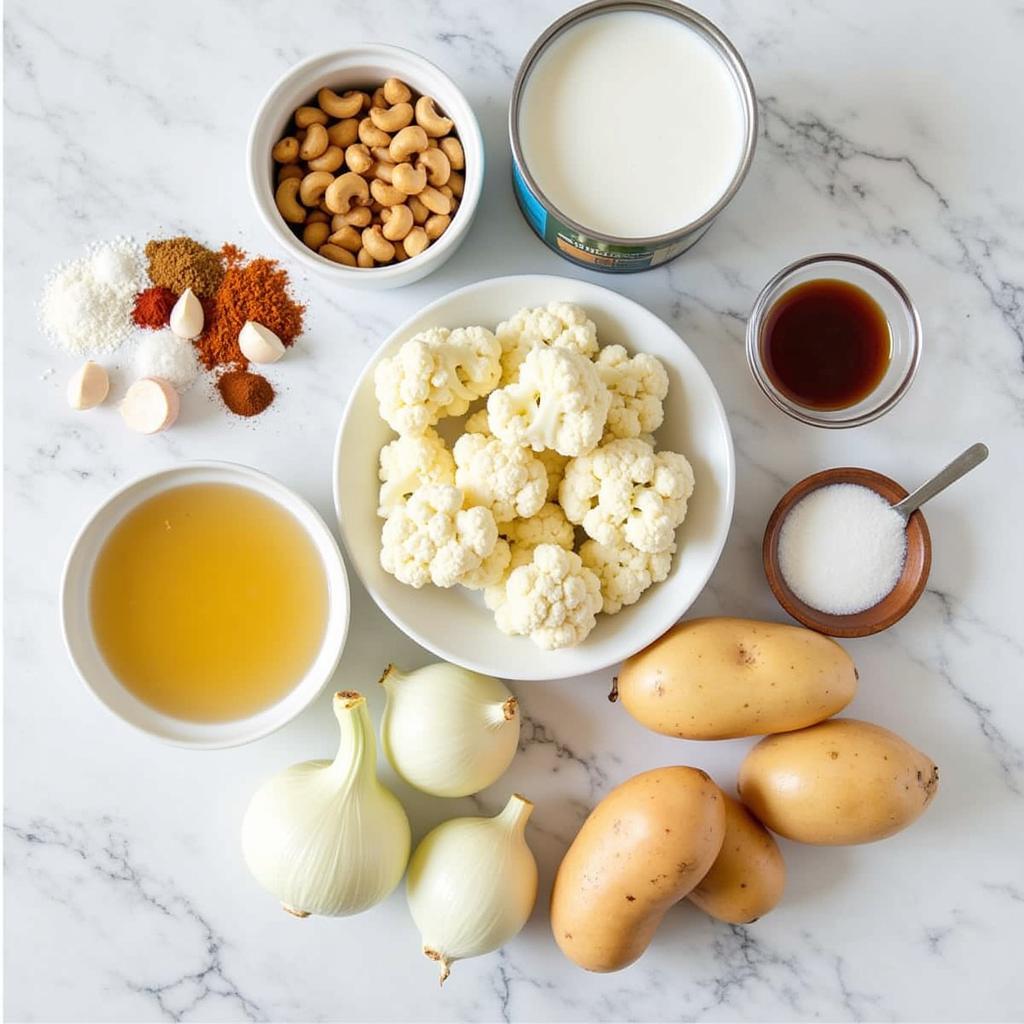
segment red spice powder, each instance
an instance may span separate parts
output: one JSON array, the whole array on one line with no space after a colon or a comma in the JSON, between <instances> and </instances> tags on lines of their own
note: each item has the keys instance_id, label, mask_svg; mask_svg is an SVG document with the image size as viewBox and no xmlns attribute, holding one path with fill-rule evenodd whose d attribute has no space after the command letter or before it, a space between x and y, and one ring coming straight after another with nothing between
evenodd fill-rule
<instances>
[{"instance_id":1,"label":"red spice powder","mask_svg":"<svg viewBox=\"0 0 1024 1024\"><path fill-rule=\"evenodd\" d=\"M266 409L272 402L275 396L274 389L268 380L261 375L242 370L232 370L222 374L217 381L217 388L228 409L238 415L248 417L257 415Z\"/></svg>"},{"instance_id":2,"label":"red spice powder","mask_svg":"<svg viewBox=\"0 0 1024 1024\"><path fill-rule=\"evenodd\" d=\"M246 253L233 245L225 244L220 251L226 267L222 281L212 298L204 304L206 316L204 332L195 343L200 360L207 369L228 365L243 369L249 364L238 346L238 335L247 320L257 321L275 333L286 347L290 347L302 332L305 307L293 300L289 292L289 278L287 272L274 260L262 257L247 259Z\"/></svg>"},{"instance_id":3,"label":"red spice powder","mask_svg":"<svg viewBox=\"0 0 1024 1024\"><path fill-rule=\"evenodd\" d=\"M154 286L139 293L136 297L131 319L141 328L157 329L167 326L170 314L176 302L176 296L174 292L164 287Z\"/></svg>"}]
</instances>

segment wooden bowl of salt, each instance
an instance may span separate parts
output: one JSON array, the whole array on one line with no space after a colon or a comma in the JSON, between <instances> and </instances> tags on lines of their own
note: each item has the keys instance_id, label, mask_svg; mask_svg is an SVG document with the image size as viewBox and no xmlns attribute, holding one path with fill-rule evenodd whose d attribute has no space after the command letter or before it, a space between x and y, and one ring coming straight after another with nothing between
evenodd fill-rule
<instances>
[{"instance_id":1,"label":"wooden bowl of salt","mask_svg":"<svg viewBox=\"0 0 1024 1024\"><path fill-rule=\"evenodd\" d=\"M900 484L881 474L863 468L845 467L823 470L797 483L784 495L769 518L762 545L762 557L768 583L782 608L804 626L826 635L843 638L867 636L888 628L909 612L925 589L931 565L931 541L925 518L919 510L912 513L905 525L905 553L901 568L894 567L895 582L883 578L866 580L867 585L878 582L884 594L870 605L850 611L844 609L842 566L831 568L828 534L811 539L823 557L814 559L814 547L807 544L802 564L788 552L795 543L786 535L784 557L780 559L780 543L788 517L804 499L822 489L844 484L869 489L891 506L909 494ZM885 509L872 509L854 489L843 489L815 496L830 499L833 508L818 510L832 515L831 527L839 533L832 540L837 546L840 541L861 555L865 574L873 570L873 561L884 557L886 551L879 552L896 528L885 522ZM865 510L868 517L881 515L879 530L872 530L869 522L862 531L856 518L846 521L847 513L854 517L858 510ZM811 602L809 596L838 593L838 598ZM782 569L785 563L792 579L788 580ZM795 520L787 530L787 534L798 526ZM831 606L828 611L814 605Z\"/></svg>"}]
</instances>

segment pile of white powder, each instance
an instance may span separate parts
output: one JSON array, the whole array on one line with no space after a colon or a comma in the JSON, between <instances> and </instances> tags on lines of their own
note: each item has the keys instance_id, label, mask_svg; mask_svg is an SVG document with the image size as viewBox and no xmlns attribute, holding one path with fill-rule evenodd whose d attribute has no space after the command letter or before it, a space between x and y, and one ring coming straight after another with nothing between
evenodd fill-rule
<instances>
[{"instance_id":1,"label":"pile of white powder","mask_svg":"<svg viewBox=\"0 0 1024 1024\"><path fill-rule=\"evenodd\" d=\"M95 355L113 352L128 336L133 328L131 316L136 293L146 286L147 279L143 251L130 238L118 238L111 241L92 245L83 258L57 266L47 281L39 306L40 323L45 333L60 347L70 354L78 356Z\"/></svg>"},{"instance_id":2,"label":"pile of white powder","mask_svg":"<svg viewBox=\"0 0 1024 1024\"><path fill-rule=\"evenodd\" d=\"M816 489L796 504L786 516L779 534L778 554L780 571L794 594L811 607L830 614L853 614L874 606L892 590L902 573L907 546L904 520L882 496L869 488L852 484L835 484Z\"/></svg>"},{"instance_id":3,"label":"pile of white powder","mask_svg":"<svg viewBox=\"0 0 1024 1024\"><path fill-rule=\"evenodd\" d=\"M179 339L168 327L157 331L147 331L140 338L136 346L134 356L135 370L138 377L156 377L164 379L180 392L187 390L198 376L199 366L194 346L191 341Z\"/></svg>"}]
</instances>

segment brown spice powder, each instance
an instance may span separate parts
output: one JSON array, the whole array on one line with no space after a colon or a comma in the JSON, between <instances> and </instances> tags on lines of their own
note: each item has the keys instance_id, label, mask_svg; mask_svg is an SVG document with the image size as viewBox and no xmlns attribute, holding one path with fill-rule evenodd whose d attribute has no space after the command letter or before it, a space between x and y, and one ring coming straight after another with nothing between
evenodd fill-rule
<instances>
[{"instance_id":1,"label":"brown spice powder","mask_svg":"<svg viewBox=\"0 0 1024 1024\"><path fill-rule=\"evenodd\" d=\"M189 287L198 297L209 297L215 293L224 275L223 255L186 236L179 236L171 239L149 241L145 247L149 276L154 285L170 289L178 296Z\"/></svg>"},{"instance_id":2,"label":"brown spice powder","mask_svg":"<svg viewBox=\"0 0 1024 1024\"><path fill-rule=\"evenodd\" d=\"M257 415L265 410L272 402L275 396L274 389L268 380L260 375L242 370L232 370L222 374L217 381L217 388L228 409L238 415L248 417Z\"/></svg>"}]
</instances>

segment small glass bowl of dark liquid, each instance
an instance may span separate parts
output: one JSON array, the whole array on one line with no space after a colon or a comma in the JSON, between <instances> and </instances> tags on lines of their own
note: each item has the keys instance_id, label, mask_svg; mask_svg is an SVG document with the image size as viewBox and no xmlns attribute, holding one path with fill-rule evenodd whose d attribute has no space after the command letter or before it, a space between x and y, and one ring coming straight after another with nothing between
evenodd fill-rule
<instances>
[{"instance_id":1,"label":"small glass bowl of dark liquid","mask_svg":"<svg viewBox=\"0 0 1024 1024\"><path fill-rule=\"evenodd\" d=\"M842 254L823 254L805 258L783 269L769 281L758 297L748 323L746 339L748 362L757 383L775 405L801 422L832 428L857 426L873 420L892 408L907 391L917 370L922 348L921 327L917 313L904 287L885 269L861 257Z\"/></svg>"}]
</instances>

